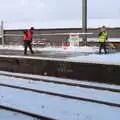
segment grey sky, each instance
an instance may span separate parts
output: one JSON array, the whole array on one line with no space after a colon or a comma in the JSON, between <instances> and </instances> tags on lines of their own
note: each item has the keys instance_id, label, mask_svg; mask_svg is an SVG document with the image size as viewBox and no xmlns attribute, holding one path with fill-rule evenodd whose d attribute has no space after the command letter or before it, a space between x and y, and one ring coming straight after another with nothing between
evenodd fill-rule
<instances>
[{"instance_id":1,"label":"grey sky","mask_svg":"<svg viewBox=\"0 0 120 120\"><path fill-rule=\"evenodd\" d=\"M57 20L81 19L81 0L18 0L0 0L0 17L1 19L18 20L24 19L26 20L30 19L41 20ZM120 4L119 6L120 0L88 0L88 17L91 18L119 18L120 16Z\"/></svg>"},{"instance_id":2,"label":"grey sky","mask_svg":"<svg viewBox=\"0 0 120 120\"><path fill-rule=\"evenodd\" d=\"M114 18L112 19L116 18L120 18L120 0L88 0L88 12L89 18Z\"/></svg>"},{"instance_id":3,"label":"grey sky","mask_svg":"<svg viewBox=\"0 0 120 120\"><path fill-rule=\"evenodd\" d=\"M31 21L37 21L41 22L46 21L58 21L63 20L61 21L68 20L80 20L82 15L81 9L82 4L82 0L0 0L0 19L2 19L5 21L14 22L18 21L16 22L26 21L24 22ZM88 0L88 17L89 19L108 18L120 18L120 0Z\"/></svg>"}]
</instances>

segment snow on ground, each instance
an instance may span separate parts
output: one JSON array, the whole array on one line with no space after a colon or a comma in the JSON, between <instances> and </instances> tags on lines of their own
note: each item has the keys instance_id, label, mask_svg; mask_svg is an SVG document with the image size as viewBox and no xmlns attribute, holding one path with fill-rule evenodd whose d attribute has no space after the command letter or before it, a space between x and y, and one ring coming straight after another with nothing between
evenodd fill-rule
<instances>
[{"instance_id":1,"label":"snow on ground","mask_svg":"<svg viewBox=\"0 0 120 120\"><path fill-rule=\"evenodd\" d=\"M47 50L48 54L55 54L60 53L69 54L73 54L74 56L74 53L90 53L92 54L86 55L82 54L81 56L81 54L74 57L70 56L72 57L68 57L65 59L63 59L63 61L70 61L77 62L92 63L105 64L109 64L120 65L120 54L119 52L111 54L101 54L103 55L96 54L98 51L98 47L91 47L87 46L79 47L73 47L69 46L71 47L67 47L65 50L64 47L58 48L52 47L38 48L34 48L35 52L36 50L44 52L46 52ZM10 46L0 46L0 49L17 50L23 50L23 46L12 46L8 45ZM35 58L40 58L40 56L39 56ZM59 60L59 59L55 59L58 60ZM45 59L44 57L43 59ZM62 57L61 59L62 61Z\"/></svg>"},{"instance_id":2,"label":"snow on ground","mask_svg":"<svg viewBox=\"0 0 120 120\"><path fill-rule=\"evenodd\" d=\"M67 99L59 97L55 97L48 95L43 94L33 93L26 91L3 87L0 87L0 93L1 99L0 104L10 106L8 107L12 106L13 108L17 108L21 109L25 111L31 111L31 112L54 118L55 118L58 120L107 120L118 120L120 117L120 108L112 107L104 105L93 103L76 100Z\"/></svg>"},{"instance_id":3,"label":"snow on ground","mask_svg":"<svg viewBox=\"0 0 120 120\"><path fill-rule=\"evenodd\" d=\"M25 115L15 112L8 111L1 109L0 110L0 120L35 120L35 118Z\"/></svg>"},{"instance_id":4,"label":"snow on ground","mask_svg":"<svg viewBox=\"0 0 120 120\"><path fill-rule=\"evenodd\" d=\"M120 42L120 38L110 38L106 41L111 42ZM100 40L97 38L88 38L87 41L90 42L98 42Z\"/></svg>"},{"instance_id":5,"label":"snow on ground","mask_svg":"<svg viewBox=\"0 0 120 120\"><path fill-rule=\"evenodd\" d=\"M80 80L72 79L60 78L56 77L58 78L54 77L47 76L35 75L29 74L15 73L16 72L12 73L14 72L0 71L0 74L17 75L20 76L31 77L31 79L37 78L40 79L52 81L59 81L67 83L73 83L85 85L88 85L100 87L111 88L116 89L120 89L120 86L119 85L107 84L102 83L92 82L88 81L90 82Z\"/></svg>"},{"instance_id":6,"label":"snow on ground","mask_svg":"<svg viewBox=\"0 0 120 120\"><path fill-rule=\"evenodd\" d=\"M0 45L0 49L7 50L5 49L10 50L24 50L24 46L20 45L13 45L15 46L11 45Z\"/></svg>"},{"instance_id":7,"label":"snow on ground","mask_svg":"<svg viewBox=\"0 0 120 120\"><path fill-rule=\"evenodd\" d=\"M58 97L54 97L49 95L35 93L31 93L31 92L12 89L13 88L0 87L0 104L3 105L12 106L13 108L17 108L47 116L56 118L58 120L112 120L116 120L120 119L120 108L112 107L104 105L76 100L72 100ZM2 76L0 78L0 82L5 82L9 84L23 85L29 87L51 91L63 92L64 93L72 95L84 95L82 96L87 97L94 98L100 100L110 100L111 102L115 102L119 103L120 100L119 93L114 93L106 91L101 92L97 90L93 90L75 87L72 87L61 85L60 86L55 84L49 83L49 86L47 83L39 82L30 82L30 84L25 81L20 82L20 79ZM60 48L42 48L38 50L46 51L61 52L67 53L82 52L92 52L92 54L86 56L82 55L75 57L67 58L66 61L83 62L101 63L104 64L114 64L119 65L120 63L120 53L109 54L105 55L99 55L95 54L98 49L99 48L94 47L90 47L84 46L86 47L74 48L66 48L68 49ZM18 48L18 45L16 48L12 46L7 46L1 47L0 45L0 49L8 49L23 50L23 46ZM98 83L94 83L84 82L84 84L90 84L99 85ZM110 86L114 88L116 87L119 88L120 86ZM15 79L13 82L9 79ZM47 77L43 79L50 79ZM55 80L57 78L50 78ZM104 86L108 86L104 84ZM31 76L33 75L28 75Z\"/></svg>"},{"instance_id":8,"label":"snow on ground","mask_svg":"<svg viewBox=\"0 0 120 120\"><path fill-rule=\"evenodd\" d=\"M67 53L80 52L85 52L89 53L96 52L98 48L99 47L91 47L85 46L81 47L67 46L69 47L64 46L66 47L63 46L59 48L55 47L51 47L39 48L34 48L34 50L43 51L53 51L54 53L58 53L56 52L61 53L59 52Z\"/></svg>"},{"instance_id":9,"label":"snow on ground","mask_svg":"<svg viewBox=\"0 0 120 120\"><path fill-rule=\"evenodd\" d=\"M105 55L107 54L99 55L94 54L87 56L79 56L67 58L68 61L78 62L82 62L87 63L85 62L90 63L94 63L103 64L107 64L112 65L110 64L115 65L120 65L120 53L112 53L114 54L109 54Z\"/></svg>"},{"instance_id":10,"label":"snow on ground","mask_svg":"<svg viewBox=\"0 0 120 120\"><path fill-rule=\"evenodd\" d=\"M120 102L120 94L118 93L116 93L108 91L104 91L92 89L80 88L81 87L70 86L58 84L53 83L49 83L40 81L39 82L33 81L35 82L31 81L33 82L30 81L27 81L23 79L10 77L0 76L0 83L8 84L13 85L25 87L39 90L48 91L53 93L57 93L62 94L73 96L82 97L92 99L103 101L112 102L110 103L115 103L119 104Z\"/></svg>"},{"instance_id":11,"label":"snow on ground","mask_svg":"<svg viewBox=\"0 0 120 120\"><path fill-rule=\"evenodd\" d=\"M48 95L35 93L33 92L24 91L12 89L13 88L0 87L0 104L3 105L11 106L14 108L19 108L19 109L39 114L50 117L55 118L58 120L107 120L105 119L114 120L112 119L117 120L120 118L120 108L112 107L100 104L93 103L89 102L83 102L85 101L67 99L59 97L55 97ZM100 100L105 100L111 102L120 103L120 93L116 93L107 91L102 91L91 89L82 88L76 87L72 87L64 85L59 85L52 83L41 82L35 81L29 81L24 79L11 77L1 76L0 74L0 83L4 83L6 84L22 86L35 89L42 90L46 90L52 92L62 93L75 96L79 96ZM15 73L16 75L31 76L38 78L42 78L42 76L35 75L31 75ZM113 86L111 87L120 89L120 86L114 85L115 86L111 85L104 84L104 86L108 87ZM56 79L56 81L62 79L60 78L55 78L51 77L43 76L47 78L46 79L50 78L55 80ZM14 74L14 73L0 71L0 73L7 73L15 75ZM88 82L84 82L84 84L86 83ZM14 119L10 119L8 120L12 120Z\"/></svg>"},{"instance_id":12,"label":"snow on ground","mask_svg":"<svg viewBox=\"0 0 120 120\"><path fill-rule=\"evenodd\" d=\"M71 52L95 52L97 48L98 47L90 47L86 46L80 47L72 47L74 46L66 47L66 49L63 45L62 47L46 47L42 48L38 47L33 47L34 50L41 51L46 51L61 52L66 52L64 53ZM5 49L10 50L24 50L24 46L20 45L19 46L17 45L12 46L14 45L6 45L2 46L4 45L0 45L0 49L4 49L7 50Z\"/></svg>"}]
</instances>

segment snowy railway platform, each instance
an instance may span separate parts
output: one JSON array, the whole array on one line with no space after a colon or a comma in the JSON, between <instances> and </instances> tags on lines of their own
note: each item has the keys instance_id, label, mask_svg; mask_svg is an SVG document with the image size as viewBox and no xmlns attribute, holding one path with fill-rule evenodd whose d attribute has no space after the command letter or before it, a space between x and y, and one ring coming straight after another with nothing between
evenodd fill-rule
<instances>
[{"instance_id":1,"label":"snowy railway platform","mask_svg":"<svg viewBox=\"0 0 120 120\"><path fill-rule=\"evenodd\" d=\"M96 47L71 47L64 46L62 47L47 47L43 48L37 47L33 47L33 49L35 52L34 56L33 54L32 56L30 52L28 48L28 56L37 57L53 58L60 58L58 59L73 57L79 56L83 56L92 54L96 54L98 52L98 48ZM8 45L2 46L1 44L0 49L0 54L3 55L9 55L24 56L24 53L23 50L24 52L23 48L24 50L23 46L18 46Z\"/></svg>"},{"instance_id":2,"label":"snowy railway platform","mask_svg":"<svg viewBox=\"0 0 120 120\"><path fill-rule=\"evenodd\" d=\"M27 73L41 75L58 77L82 80L93 81L109 83L114 84L120 84L119 78L120 79L119 73L120 69L120 56L119 58L120 53L118 52L113 53L105 55L100 55L95 53L98 53L98 48L96 47L87 47L89 46L81 47L55 48L47 47L48 48L35 49L34 47L35 55L31 55L25 56L23 54L23 46L4 46L0 51L0 70L5 71L24 73Z\"/></svg>"},{"instance_id":3,"label":"snowy railway platform","mask_svg":"<svg viewBox=\"0 0 120 120\"><path fill-rule=\"evenodd\" d=\"M120 87L119 77L120 53L118 52L105 55L104 54L100 55L95 53L99 52L97 47L65 48L50 48L34 49L36 53L33 55L29 54L28 56L23 56L23 48L17 46L16 48L11 46L4 46L0 51L0 105L16 109L38 115L40 115L57 120L107 120L105 119L114 120L118 120L120 117ZM12 120L17 118L21 118L31 120L28 116L15 113L12 113L8 111L0 110L0 115L2 112L4 120L8 120L6 116L11 116ZM112 85L116 83L118 85Z\"/></svg>"}]
</instances>

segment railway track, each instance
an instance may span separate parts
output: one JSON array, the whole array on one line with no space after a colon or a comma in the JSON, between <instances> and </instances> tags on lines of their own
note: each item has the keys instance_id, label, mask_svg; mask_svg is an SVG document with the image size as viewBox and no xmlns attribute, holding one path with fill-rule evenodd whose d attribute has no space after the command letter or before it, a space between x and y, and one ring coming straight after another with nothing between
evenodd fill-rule
<instances>
[{"instance_id":1,"label":"railway track","mask_svg":"<svg viewBox=\"0 0 120 120\"><path fill-rule=\"evenodd\" d=\"M0 83L0 86L5 87L9 87L10 88L22 90L31 92L35 92L36 93L50 95L55 97L58 96L56 97L61 97L67 99L78 100L88 102L100 104L111 106L115 107L119 107L120 109L120 104L119 103L115 103L106 101L93 99L89 98L86 98L81 96L77 96L67 95L65 94L52 92L43 90L39 90L31 88L14 85L11 85Z\"/></svg>"},{"instance_id":2,"label":"railway track","mask_svg":"<svg viewBox=\"0 0 120 120\"><path fill-rule=\"evenodd\" d=\"M11 77L19 78L27 80L36 81L40 81L50 83L60 84L63 85L72 86L85 88L94 89L108 91L114 92L118 92L119 94L120 90L120 89L117 89L108 87L104 87L100 86L90 85L79 83L74 83L67 81L62 82L64 81L49 80L44 78L45 79L38 78L36 77L26 76L14 74L4 73L0 73L0 75Z\"/></svg>"},{"instance_id":3,"label":"railway track","mask_svg":"<svg viewBox=\"0 0 120 120\"><path fill-rule=\"evenodd\" d=\"M42 116L38 114L33 113L26 111L21 110L19 109L13 108L8 106L0 105L0 109L1 109L12 112L19 113L23 115L24 115L34 118L32 119L41 120L54 120L56 119L45 117L46 116Z\"/></svg>"}]
</instances>

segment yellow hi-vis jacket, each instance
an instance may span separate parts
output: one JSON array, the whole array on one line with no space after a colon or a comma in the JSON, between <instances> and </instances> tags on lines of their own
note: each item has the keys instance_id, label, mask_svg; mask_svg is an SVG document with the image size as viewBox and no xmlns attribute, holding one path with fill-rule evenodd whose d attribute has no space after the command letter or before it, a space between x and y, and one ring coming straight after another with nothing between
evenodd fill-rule
<instances>
[{"instance_id":1,"label":"yellow hi-vis jacket","mask_svg":"<svg viewBox=\"0 0 120 120\"><path fill-rule=\"evenodd\" d=\"M108 32L106 30L104 33L103 31L99 37L99 42L105 42L107 40L108 36Z\"/></svg>"}]
</instances>

